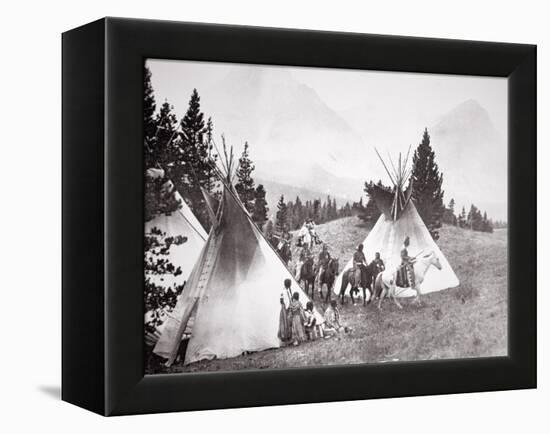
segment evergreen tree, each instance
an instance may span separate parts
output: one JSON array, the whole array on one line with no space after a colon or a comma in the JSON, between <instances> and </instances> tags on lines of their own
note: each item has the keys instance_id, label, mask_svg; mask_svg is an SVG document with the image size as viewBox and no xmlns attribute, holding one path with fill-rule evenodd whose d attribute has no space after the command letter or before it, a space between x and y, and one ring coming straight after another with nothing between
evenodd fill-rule
<instances>
[{"instance_id":1,"label":"evergreen tree","mask_svg":"<svg viewBox=\"0 0 550 434\"><path fill-rule=\"evenodd\" d=\"M161 106L159 112L155 117L154 121L156 125L156 132L155 137L150 146L149 160L146 160L146 167L159 167L163 168L172 166L172 163L176 162L179 154L172 144L176 136L177 120L176 116L173 112L173 106L166 101Z\"/></svg>"},{"instance_id":2,"label":"evergreen tree","mask_svg":"<svg viewBox=\"0 0 550 434\"><path fill-rule=\"evenodd\" d=\"M459 227L464 228L466 225L466 218L467 220L465 208L463 205L461 212L458 217L457 222Z\"/></svg>"},{"instance_id":3,"label":"evergreen tree","mask_svg":"<svg viewBox=\"0 0 550 434\"><path fill-rule=\"evenodd\" d=\"M287 202L287 230L291 230L295 227L296 223L295 214L294 204L292 201L288 201L290 202Z\"/></svg>"},{"instance_id":4,"label":"evergreen tree","mask_svg":"<svg viewBox=\"0 0 550 434\"><path fill-rule=\"evenodd\" d=\"M151 79L152 74L147 66L144 66L144 93L143 116L144 134L146 145L154 138L156 131L156 125L154 117L156 109L156 104Z\"/></svg>"},{"instance_id":5,"label":"evergreen tree","mask_svg":"<svg viewBox=\"0 0 550 434\"><path fill-rule=\"evenodd\" d=\"M295 225L292 229L298 229L302 225L306 218L305 209L299 197L297 196L295 200L294 213L295 211Z\"/></svg>"},{"instance_id":6,"label":"evergreen tree","mask_svg":"<svg viewBox=\"0 0 550 434\"><path fill-rule=\"evenodd\" d=\"M422 140L415 151L413 157L413 169L410 182L414 182L413 197L417 209L429 231L434 237L437 228L441 227L441 219L444 211L442 183L443 183L443 176L439 171L437 163L435 161L435 154L430 144L430 137L426 128Z\"/></svg>"},{"instance_id":7,"label":"evergreen tree","mask_svg":"<svg viewBox=\"0 0 550 434\"><path fill-rule=\"evenodd\" d=\"M266 239L271 245L276 246L277 242L273 235L274 229L274 225L272 221L273 220L268 220L265 226L264 231L264 235Z\"/></svg>"},{"instance_id":8,"label":"evergreen tree","mask_svg":"<svg viewBox=\"0 0 550 434\"><path fill-rule=\"evenodd\" d=\"M352 215L352 211L351 206L349 202L345 202L347 203L339 210L339 217L348 217Z\"/></svg>"},{"instance_id":9,"label":"evergreen tree","mask_svg":"<svg viewBox=\"0 0 550 434\"><path fill-rule=\"evenodd\" d=\"M481 213L477 207L473 204L471 204L470 210L467 216L467 226L468 226L470 230L473 230L477 231L481 230L482 224L482 217Z\"/></svg>"},{"instance_id":10,"label":"evergreen tree","mask_svg":"<svg viewBox=\"0 0 550 434\"><path fill-rule=\"evenodd\" d=\"M254 200L252 214L252 220L256 223L258 227L262 230L268 218L267 214L268 210L266 198L266 192L264 186L260 183L254 191Z\"/></svg>"},{"instance_id":11,"label":"evergreen tree","mask_svg":"<svg viewBox=\"0 0 550 434\"><path fill-rule=\"evenodd\" d=\"M375 224L379 217L380 217L381 213L374 199L374 191L375 183L372 181L368 182L365 182L364 189L369 198L367 204L361 209L360 207L358 217L364 221L368 223ZM380 179L376 185L381 188L385 188ZM359 204L362 208L362 196Z\"/></svg>"},{"instance_id":12,"label":"evergreen tree","mask_svg":"<svg viewBox=\"0 0 550 434\"><path fill-rule=\"evenodd\" d=\"M442 217L442 221L447 224L453 225L457 225L457 218L455 215L454 206L455 208L455 202L452 198L448 205L445 209Z\"/></svg>"},{"instance_id":13,"label":"evergreen tree","mask_svg":"<svg viewBox=\"0 0 550 434\"><path fill-rule=\"evenodd\" d=\"M318 199L313 200L311 217L314 221L315 223L319 222L321 215L321 201Z\"/></svg>"},{"instance_id":14,"label":"evergreen tree","mask_svg":"<svg viewBox=\"0 0 550 434\"><path fill-rule=\"evenodd\" d=\"M144 143L144 160L146 168L154 167L154 161L153 150L156 137L156 132L157 126L155 120L156 103L155 100L154 93L151 81L151 73L148 67L144 66L144 90L143 113Z\"/></svg>"},{"instance_id":15,"label":"evergreen tree","mask_svg":"<svg viewBox=\"0 0 550 434\"><path fill-rule=\"evenodd\" d=\"M183 291L183 284L172 288L168 291L163 287L154 283L152 276L165 276L170 274L176 276L181 275L181 268L171 263L167 258L171 246L184 244L187 240L184 236L169 237L157 228L152 228L150 232L146 233L144 239L144 269L145 273L144 292L145 308L151 315L145 326L146 332L154 332L161 323L161 315L165 308L174 308L178 295ZM170 214L178 209L180 205L172 194L165 189L166 178L152 178L146 177L144 200L145 221L149 221L159 214Z\"/></svg>"},{"instance_id":16,"label":"evergreen tree","mask_svg":"<svg viewBox=\"0 0 550 434\"><path fill-rule=\"evenodd\" d=\"M492 233L493 231L493 225L490 219L488 219L487 214L486 212L483 213L482 222L482 231Z\"/></svg>"},{"instance_id":17,"label":"evergreen tree","mask_svg":"<svg viewBox=\"0 0 550 434\"><path fill-rule=\"evenodd\" d=\"M212 124L210 120L209 126L205 126L204 115L200 108L200 98L196 89L194 89L191 96L188 109L180 124L180 130L179 137L173 141L174 154L177 157L171 167L170 176L182 194L187 198L196 217L206 229L211 228L207 208L200 187L212 192L216 184L214 164L216 157L213 153L211 140L212 130Z\"/></svg>"},{"instance_id":18,"label":"evergreen tree","mask_svg":"<svg viewBox=\"0 0 550 434\"><path fill-rule=\"evenodd\" d=\"M277 209L275 226L275 230L280 234L284 233L288 228L288 214L287 205L284 199L284 195L281 195L277 205Z\"/></svg>"},{"instance_id":19,"label":"evergreen tree","mask_svg":"<svg viewBox=\"0 0 550 434\"><path fill-rule=\"evenodd\" d=\"M244 147L241 157L239 159L238 169L236 173L237 181L235 185L235 189L248 212L251 213L254 211L254 202L255 188L254 181L251 175L255 168L255 167L250 158L249 153L249 146L246 141Z\"/></svg>"}]
</instances>

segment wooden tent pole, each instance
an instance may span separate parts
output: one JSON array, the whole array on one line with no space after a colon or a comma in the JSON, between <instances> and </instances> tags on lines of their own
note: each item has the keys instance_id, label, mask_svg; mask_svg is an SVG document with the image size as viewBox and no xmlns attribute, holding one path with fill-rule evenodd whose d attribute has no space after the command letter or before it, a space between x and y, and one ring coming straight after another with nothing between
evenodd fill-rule
<instances>
[{"instance_id":1,"label":"wooden tent pole","mask_svg":"<svg viewBox=\"0 0 550 434\"><path fill-rule=\"evenodd\" d=\"M374 148L376 153L380 160L388 175L392 183L395 185L395 181L394 181L392 176L389 171L384 161L380 155L377 149L375 148Z\"/></svg>"}]
</instances>

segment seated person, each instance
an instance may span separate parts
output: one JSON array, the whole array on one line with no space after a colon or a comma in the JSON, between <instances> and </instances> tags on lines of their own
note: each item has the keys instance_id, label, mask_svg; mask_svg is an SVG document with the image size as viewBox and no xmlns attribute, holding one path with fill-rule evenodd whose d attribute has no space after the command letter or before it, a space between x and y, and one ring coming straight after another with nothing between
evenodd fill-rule
<instances>
[{"instance_id":1,"label":"seated person","mask_svg":"<svg viewBox=\"0 0 550 434\"><path fill-rule=\"evenodd\" d=\"M343 331L343 332L347 333L351 332L351 328L342 326L340 322L340 316L336 300L332 300L329 306L326 310L324 316L324 325L323 331L326 339L333 336Z\"/></svg>"}]
</instances>

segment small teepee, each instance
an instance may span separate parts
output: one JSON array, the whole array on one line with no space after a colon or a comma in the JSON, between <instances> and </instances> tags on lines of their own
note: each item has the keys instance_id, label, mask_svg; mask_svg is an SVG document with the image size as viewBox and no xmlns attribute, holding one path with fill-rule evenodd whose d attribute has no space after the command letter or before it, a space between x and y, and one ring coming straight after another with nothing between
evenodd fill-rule
<instances>
[{"instance_id":1,"label":"small teepee","mask_svg":"<svg viewBox=\"0 0 550 434\"><path fill-rule=\"evenodd\" d=\"M434 266L429 270L421 286L422 294L459 286L459 281L451 266L433 239L417 211L412 198L413 182L409 183L408 190L404 188L413 170L407 167L408 155L403 161L400 154L397 167L391 161L392 173L388 168L381 157L376 151L394 187L391 191L375 186L371 199L375 201L382 214L363 242L365 256L368 262L373 260L376 252L379 252L387 268L399 266L401 262L400 255L404 240L408 235L410 239L409 255L413 257L434 252L439 259L442 269L438 271ZM340 290L343 273L353 267L353 261L351 258L338 277L334 286L334 290L337 294ZM409 288L399 289L396 295L402 297L413 296L417 293Z\"/></svg>"},{"instance_id":2,"label":"small teepee","mask_svg":"<svg viewBox=\"0 0 550 434\"><path fill-rule=\"evenodd\" d=\"M168 319L154 350L156 354L167 359L167 365L174 363L182 337L190 319L194 319L191 335L187 348L184 363L188 364L203 359L228 358L240 355L247 351L258 351L279 347L281 343L278 337L281 295L286 305L291 295L284 290L284 279L291 279L291 291L299 293L301 302L304 306L309 300L280 258L251 219L232 185L233 162L231 157L225 160L224 174L219 171L218 175L223 186L223 192L219 207L215 214L216 220L183 292ZM323 322L322 316L315 310L317 325Z\"/></svg>"},{"instance_id":3,"label":"small teepee","mask_svg":"<svg viewBox=\"0 0 550 434\"><path fill-rule=\"evenodd\" d=\"M161 237L174 237L181 236L185 238L185 243L170 246L166 259L173 265L181 269L181 274L174 276L174 274L145 276L150 279L152 283L167 289L173 289L177 286L182 285L187 281L205 243L208 236L206 232L189 207L174 187L171 181L167 180L163 187L167 192L167 194L173 194L176 201L180 204L178 209L169 214L162 214L145 223L145 234L151 237L155 228L162 232ZM146 175L152 178L159 177L164 178L164 171L160 169L149 169Z\"/></svg>"}]
</instances>

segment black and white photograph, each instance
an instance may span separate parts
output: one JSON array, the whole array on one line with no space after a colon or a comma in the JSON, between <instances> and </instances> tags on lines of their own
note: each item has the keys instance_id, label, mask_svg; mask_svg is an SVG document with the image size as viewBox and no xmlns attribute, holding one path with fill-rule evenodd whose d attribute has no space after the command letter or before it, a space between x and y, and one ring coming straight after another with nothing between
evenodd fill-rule
<instances>
[{"instance_id":1,"label":"black and white photograph","mask_svg":"<svg viewBox=\"0 0 550 434\"><path fill-rule=\"evenodd\" d=\"M143 109L145 210L144 244L145 374L157 374L369 364L508 356L508 323L507 82L506 78L151 59L145 60Z\"/></svg>"},{"instance_id":2,"label":"black and white photograph","mask_svg":"<svg viewBox=\"0 0 550 434\"><path fill-rule=\"evenodd\" d=\"M541 2L496 3L467 0L451 3L432 0L381 2L296 2L132 0L48 3L33 1L3 3L3 171L3 334L1 432L106 433L156 434L175 430L272 434L286 432L345 434L359 430L410 434L545 431L550 375L545 375L550 317L544 270L550 247L548 187L550 154L548 80L550 69L548 19Z\"/></svg>"}]
</instances>

